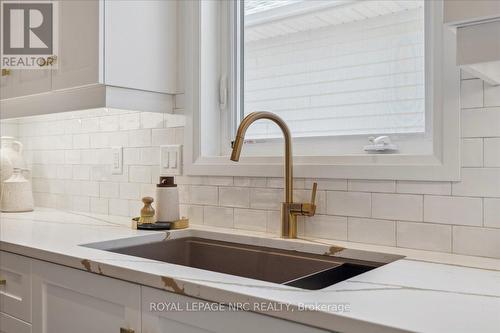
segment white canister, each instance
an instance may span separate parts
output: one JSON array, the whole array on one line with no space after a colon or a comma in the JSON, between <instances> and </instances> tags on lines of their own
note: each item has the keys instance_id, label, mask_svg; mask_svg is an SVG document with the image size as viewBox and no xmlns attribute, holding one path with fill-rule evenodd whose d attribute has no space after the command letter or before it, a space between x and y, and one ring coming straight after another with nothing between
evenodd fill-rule
<instances>
[{"instance_id":1,"label":"white canister","mask_svg":"<svg viewBox=\"0 0 500 333\"><path fill-rule=\"evenodd\" d=\"M34 208L34 203L32 189L30 182L24 178L20 168L14 168L13 175L3 183L1 197L1 208L2 212L23 212L32 211Z\"/></svg>"},{"instance_id":2,"label":"white canister","mask_svg":"<svg viewBox=\"0 0 500 333\"><path fill-rule=\"evenodd\" d=\"M174 182L174 177L164 177L162 176L156 188L156 220L159 222L170 222L174 221L179 220L179 203L178 190L177 186Z\"/></svg>"}]
</instances>

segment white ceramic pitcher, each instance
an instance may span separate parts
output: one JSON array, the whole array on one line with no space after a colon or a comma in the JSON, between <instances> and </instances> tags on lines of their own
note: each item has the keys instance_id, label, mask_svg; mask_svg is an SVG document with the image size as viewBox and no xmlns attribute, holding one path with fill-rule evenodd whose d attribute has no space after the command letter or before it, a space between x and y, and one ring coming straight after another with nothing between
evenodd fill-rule
<instances>
[{"instance_id":1,"label":"white ceramic pitcher","mask_svg":"<svg viewBox=\"0 0 500 333\"><path fill-rule=\"evenodd\" d=\"M0 142L1 146L0 153L2 155L2 159L6 157L10 161L13 168L17 168L22 169L26 167L24 160L22 156L23 147L22 143L18 141L13 137L5 136L0 137Z\"/></svg>"}]
</instances>

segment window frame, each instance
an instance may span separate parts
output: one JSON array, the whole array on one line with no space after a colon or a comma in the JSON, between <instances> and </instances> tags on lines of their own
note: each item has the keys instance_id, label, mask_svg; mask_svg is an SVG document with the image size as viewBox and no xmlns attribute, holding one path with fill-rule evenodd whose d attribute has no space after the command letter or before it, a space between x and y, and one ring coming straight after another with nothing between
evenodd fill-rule
<instances>
[{"instance_id":1,"label":"window frame","mask_svg":"<svg viewBox=\"0 0 500 333\"><path fill-rule=\"evenodd\" d=\"M187 69L185 108L186 119L184 172L189 175L252 176L282 177L282 156L249 156L245 154L259 145L245 145L240 163L229 162L229 143L235 130L237 120L233 111L241 102L235 94L228 93L225 107L220 108L223 97L222 89L217 92L218 104L211 95L209 82L217 82L224 77L228 91L242 90L234 71L242 67L233 51L242 48L233 44L238 7L232 2L213 1L186 2L184 29L186 34L184 48ZM426 77L430 75L431 85L426 85L426 104L429 103L427 96L432 96L432 153L423 152L390 154L351 154L333 155L329 153L321 155L325 148L310 138L294 140L294 149L301 145L315 152L315 156L294 156L294 174L298 177L326 178L422 180L441 181L460 180L459 88L460 82L459 68L455 64L455 40L453 32L442 24L442 1L427 1L426 6L426 15L437 33L432 35L429 48L426 41ZM216 34L222 45L207 45L205 35ZM339 147L346 144L341 137L334 137ZM282 142L271 142L272 145L282 145ZM218 67L218 72L214 74L213 67Z\"/></svg>"}]
</instances>

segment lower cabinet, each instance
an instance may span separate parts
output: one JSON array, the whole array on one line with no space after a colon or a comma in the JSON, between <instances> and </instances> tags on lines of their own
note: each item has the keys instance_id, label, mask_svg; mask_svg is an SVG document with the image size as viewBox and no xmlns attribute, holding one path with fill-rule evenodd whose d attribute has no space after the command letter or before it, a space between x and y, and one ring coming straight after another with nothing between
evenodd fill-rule
<instances>
[{"instance_id":1,"label":"lower cabinet","mask_svg":"<svg viewBox=\"0 0 500 333\"><path fill-rule=\"evenodd\" d=\"M0 313L0 333L30 333L32 332L31 327L31 325L4 313Z\"/></svg>"},{"instance_id":2,"label":"lower cabinet","mask_svg":"<svg viewBox=\"0 0 500 333\"><path fill-rule=\"evenodd\" d=\"M320 333L326 331L256 313L240 311L218 311L216 304L193 298L131 283L80 270L16 255L0 251L0 256L3 260L0 270L6 280L6 285L24 301L18 303L11 303L5 291L0 290L1 309L0 314L0 333L181 333L200 333L204 332L221 333L252 333L256 332L291 333Z\"/></svg>"},{"instance_id":3,"label":"lower cabinet","mask_svg":"<svg viewBox=\"0 0 500 333\"><path fill-rule=\"evenodd\" d=\"M124 333L141 333L141 321L140 317L141 295L140 286L135 284L49 263L33 260L32 269L32 300L33 308L32 317L33 333Z\"/></svg>"}]
</instances>

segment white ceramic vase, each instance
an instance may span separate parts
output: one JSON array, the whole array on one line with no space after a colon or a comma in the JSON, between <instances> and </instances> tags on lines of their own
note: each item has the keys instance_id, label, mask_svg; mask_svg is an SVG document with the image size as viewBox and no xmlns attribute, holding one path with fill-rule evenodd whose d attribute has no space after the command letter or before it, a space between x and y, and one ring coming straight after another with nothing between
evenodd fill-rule
<instances>
[{"instance_id":1,"label":"white ceramic vase","mask_svg":"<svg viewBox=\"0 0 500 333\"><path fill-rule=\"evenodd\" d=\"M22 169L26 167L25 162L22 155L23 147L22 143L18 141L13 137L6 136L2 136L0 139L0 144L1 146L0 153L3 159L5 156L11 163L13 168L17 168Z\"/></svg>"},{"instance_id":2,"label":"white ceramic vase","mask_svg":"<svg viewBox=\"0 0 500 333\"><path fill-rule=\"evenodd\" d=\"M32 189L30 182L23 177L21 169L15 167L13 173L10 178L3 182L0 205L2 212L23 212L32 211L34 208L34 203Z\"/></svg>"}]
</instances>

